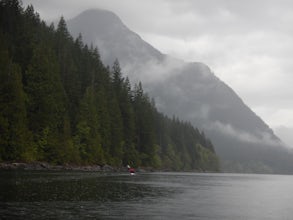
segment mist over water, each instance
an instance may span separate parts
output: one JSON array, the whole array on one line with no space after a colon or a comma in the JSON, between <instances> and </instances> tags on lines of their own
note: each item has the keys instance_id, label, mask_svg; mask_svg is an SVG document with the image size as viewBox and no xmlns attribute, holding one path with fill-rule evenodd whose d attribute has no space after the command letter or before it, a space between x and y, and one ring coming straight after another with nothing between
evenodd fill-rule
<instances>
[{"instance_id":1,"label":"mist over water","mask_svg":"<svg viewBox=\"0 0 293 220\"><path fill-rule=\"evenodd\" d=\"M292 208L293 200L292 196L293 190L293 177L284 175L217 174L175 173L149 173L132 176L125 173L113 174L74 172L33 172L29 171L5 172L1 171L0 216L4 219L291 219L293 212Z\"/></svg>"}]
</instances>

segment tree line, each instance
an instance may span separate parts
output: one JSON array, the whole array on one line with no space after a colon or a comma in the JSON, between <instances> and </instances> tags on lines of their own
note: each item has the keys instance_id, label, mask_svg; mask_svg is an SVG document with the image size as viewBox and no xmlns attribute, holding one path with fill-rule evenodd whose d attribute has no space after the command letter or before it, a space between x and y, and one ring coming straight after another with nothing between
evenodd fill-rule
<instances>
[{"instance_id":1,"label":"tree line","mask_svg":"<svg viewBox=\"0 0 293 220\"><path fill-rule=\"evenodd\" d=\"M49 26L42 20L31 5L24 9L18 0L0 0L0 7L0 151L0 161L22 161L26 162L45 161L55 164L109 164L115 166L129 165L175 170L211 170L215 171L219 169L219 163L212 144L204 134L187 122L183 122L174 117L172 119L157 111L154 102L144 91L141 83L132 86L127 77L123 77L118 60L116 60L111 68L102 64L99 54L98 49L84 44L81 35L76 39L72 37L67 29L65 20L62 16L56 28L53 24Z\"/></svg>"}]
</instances>

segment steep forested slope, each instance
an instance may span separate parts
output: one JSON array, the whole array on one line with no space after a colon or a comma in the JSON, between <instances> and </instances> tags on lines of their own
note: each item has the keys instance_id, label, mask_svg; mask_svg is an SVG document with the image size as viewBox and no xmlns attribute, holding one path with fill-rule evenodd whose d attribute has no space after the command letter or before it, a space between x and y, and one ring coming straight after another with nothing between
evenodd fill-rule
<instances>
[{"instance_id":1,"label":"steep forested slope","mask_svg":"<svg viewBox=\"0 0 293 220\"><path fill-rule=\"evenodd\" d=\"M72 38L67 29L65 21L61 18L56 29L52 25L48 27L30 5L25 11L17 0L2 0L0 4L0 115L0 161L46 161L57 164L73 163L78 164L109 164L117 166L128 164L136 166L150 166L160 168L178 170L218 170L218 162L213 146L203 133L193 127L189 123L180 121L176 118L170 119L157 111L153 102L143 90L141 83L136 84L132 89L129 79L122 76L118 60L114 61L113 68L105 67L102 63L97 49L84 44L80 35L76 40Z\"/></svg>"}]
</instances>

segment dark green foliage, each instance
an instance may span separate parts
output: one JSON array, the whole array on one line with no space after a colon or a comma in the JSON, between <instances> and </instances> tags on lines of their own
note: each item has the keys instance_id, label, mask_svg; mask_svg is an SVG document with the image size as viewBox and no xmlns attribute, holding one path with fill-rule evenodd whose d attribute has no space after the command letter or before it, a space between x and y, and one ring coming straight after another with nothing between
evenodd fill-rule
<instances>
[{"instance_id":1,"label":"dark green foliage","mask_svg":"<svg viewBox=\"0 0 293 220\"><path fill-rule=\"evenodd\" d=\"M89 87L86 91L82 100L80 104L80 111L77 125L76 126L76 133L74 137L75 145L78 148L80 157L82 162L90 164L98 163L99 164L103 164L105 161L104 157L104 153L101 144L101 138L99 132L99 127L100 125L98 111L97 107L97 103L95 99L95 93L92 87Z\"/></svg>"},{"instance_id":2,"label":"dark green foliage","mask_svg":"<svg viewBox=\"0 0 293 220\"><path fill-rule=\"evenodd\" d=\"M188 123L181 122L177 119L170 119L157 111L154 103L143 90L141 82L132 89L128 78L124 78L118 61L115 61L112 70L105 67L102 63L97 49L83 44L81 35L74 41L68 31L63 16L55 30L53 24L48 28L31 6L23 10L17 0L5 0L0 2L0 81L0 160L7 161L32 161L41 160L57 164L73 163L78 164L110 164L116 166L129 164L133 166L145 166L173 170L218 170L218 161L211 143L206 137Z\"/></svg>"},{"instance_id":3,"label":"dark green foliage","mask_svg":"<svg viewBox=\"0 0 293 220\"><path fill-rule=\"evenodd\" d=\"M17 64L13 64L8 55L8 51L0 51L0 82L1 80L0 90L0 156L2 160L12 160L14 159L22 161L24 160L31 161L35 159L36 154L34 146L32 139L31 133L28 129L27 122L27 116L25 104L25 94L23 90L22 79L20 69Z\"/></svg>"}]
</instances>

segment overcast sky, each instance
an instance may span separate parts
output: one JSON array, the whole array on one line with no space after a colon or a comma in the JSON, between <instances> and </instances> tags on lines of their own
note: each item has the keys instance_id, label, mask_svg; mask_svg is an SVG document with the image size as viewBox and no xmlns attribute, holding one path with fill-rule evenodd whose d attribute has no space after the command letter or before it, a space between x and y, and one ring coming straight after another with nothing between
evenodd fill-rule
<instances>
[{"instance_id":1,"label":"overcast sky","mask_svg":"<svg viewBox=\"0 0 293 220\"><path fill-rule=\"evenodd\" d=\"M43 20L51 21L63 15L67 20L88 8L98 8L110 10L117 14L126 25L144 39L162 52L187 61L197 61L206 63L218 77L229 85L242 98L244 102L272 128L283 126L293 129L293 0L247 0L243 1L231 0L96 0L52 0L48 1L40 0L23 0L23 5L32 4Z\"/></svg>"}]
</instances>

